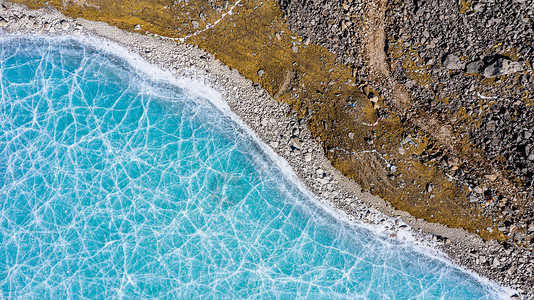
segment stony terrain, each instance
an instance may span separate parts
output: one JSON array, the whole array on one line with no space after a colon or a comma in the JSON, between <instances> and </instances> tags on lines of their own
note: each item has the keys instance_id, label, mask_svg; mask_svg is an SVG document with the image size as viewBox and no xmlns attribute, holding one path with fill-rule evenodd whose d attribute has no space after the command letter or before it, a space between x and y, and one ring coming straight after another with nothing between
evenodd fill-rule
<instances>
[{"instance_id":1,"label":"stony terrain","mask_svg":"<svg viewBox=\"0 0 534 300\"><path fill-rule=\"evenodd\" d=\"M476 3L462 2L460 6L456 1L401 2L392 6L388 29L390 44L402 44L419 55L421 66L430 77L427 83L418 82L418 77L410 78L410 70L402 66L399 61L390 61L396 79L408 87L414 96L416 107L441 117L443 122L448 122L461 134L465 134L478 148L483 150L488 160L503 170L503 176L514 182L521 194L517 199L526 210L521 212L502 203L508 213L523 213L527 219L517 225L526 229L526 233L534 233L530 227L534 220L527 218L532 217L532 201L524 201L533 198L534 153L533 144L534 119L531 94L534 89L532 66L534 59L534 48L532 41L534 34L534 1L483 1ZM486 196L499 198L500 187L481 188ZM475 187L477 183L474 178L460 174L461 178ZM458 116L464 114L473 120L470 124L463 124ZM520 243L526 237L518 236L515 240ZM472 174L477 170L465 170Z\"/></svg>"},{"instance_id":2,"label":"stony terrain","mask_svg":"<svg viewBox=\"0 0 534 300\"><path fill-rule=\"evenodd\" d=\"M468 196L472 205L486 205L485 212L506 236L505 241L531 249L534 242L533 184L534 166L534 109L532 105L534 47L532 43L534 36L534 1L522 1L390 1L383 10L384 50L388 67L389 85L380 78L367 76L375 69L370 58L374 53L366 52L369 42L368 35L374 33L364 21L380 13L381 1L300 1L282 0L291 28L302 36L308 37L338 54L339 60L352 65L362 85L370 85L380 91L388 104L382 111L401 114L407 125L422 129L434 137L442 146L412 158L434 163L449 176L468 186L470 192ZM444 138L426 126L429 118L452 132ZM409 96L409 104L400 107L395 103L400 97L393 91L401 87Z\"/></svg>"}]
</instances>

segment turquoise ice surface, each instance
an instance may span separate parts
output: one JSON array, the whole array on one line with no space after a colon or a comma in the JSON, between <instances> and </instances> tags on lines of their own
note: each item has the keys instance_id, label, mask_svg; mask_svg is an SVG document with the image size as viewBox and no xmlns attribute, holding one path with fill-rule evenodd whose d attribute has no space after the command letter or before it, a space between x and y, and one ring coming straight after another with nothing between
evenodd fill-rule
<instances>
[{"instance_id":1,"label":"turquoise ice surface","mask_svg":"<svg viewBox=\"0 0 534 300\"><path fill-rule=\"evenodd\" d=\"M311 299L496 299L500 288L481 280L441 258L426 254L411 243L390 239L365 227L345 222L323 209L300 188L241 126L207 99L195 96L185 87L152 77L120 56L98 48L88 41L37 37L1 37L0 46L0 298L157 298L206 299L212 298Z\"/></svg>"}]
</instances>

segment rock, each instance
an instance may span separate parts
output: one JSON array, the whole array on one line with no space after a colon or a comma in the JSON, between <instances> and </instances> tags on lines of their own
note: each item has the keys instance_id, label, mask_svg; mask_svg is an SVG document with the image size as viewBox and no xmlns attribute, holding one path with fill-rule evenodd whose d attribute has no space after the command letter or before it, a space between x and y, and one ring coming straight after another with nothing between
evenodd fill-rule
<instances>
[{"instance_id":1,"label":"rock","mask_svg":"<svg viewBox=\"0 0 534 300\"><path fill-rule=\"evenodd\" d=\"M493 260L493 267L498 267L500 264L500 262L498 258L496 256Z\"/></svg>"},{"instance_id":2,"label":"rock","mask_svg":"<svg viewBox=\"0 0 534 300\"><path fill-rule=\"evenodd\" d=\"M446 156L445 156L440 160L440 164L442 168L448 168L449 166L448 160Z\"/></svg>"},{"instance_id":3,"label":"rock","mask_svg":"<svg viewBox=\"0 0 534 300\"><path fill-rule=\"evenodd\" d=\"M379 102L377 101L379 100L378 96L377 96L372 93L370 93L368 97L369 100L373 103Z\"/></svg>"},{"instance_id":4,"label":"rock","mask_svg":"<svg viewBox=\"0 0 534 300\"><path fill-rule=\"evenodd\" d=\"M295 45L292 47L292 51L295 53L298 53L299 48L297 47L299 46Z\"/></svg>"},{"instance_id":5,"label":"rock","mask_svg":"<svg viewBox=\"0 0 534 300\"><path fill-rule=\"evenodd\" d=\"M497 175L493 174L489 175L485 175L485 177L489 180L493 182L494 181L497 179Z\"/></svg>"},{"instance_id":6,"label":"rock","mask_svg":"<svg viewBox=\"0 0 534 300\"><path fill-rule=\"evenodd\" d=\"M484 4L480 3L476 3L478 4L474 5L473 10L476 12L483 12L484 10Z\"/></svg>"},{"instance_id":7,"label":"rock","mask_svg":"<svg viewBox=\"0 0 534 300\"><path fill-rule=\"evenodd\" d=\"M291 146L297 149L302 149L302 145L301 141L297 138L292 138L290 141L290 146Z\"/></svg>"},{"instance_id":8,"label":"rock","mask_svg":"<svg viewBox=\"0 0 534 300\"><path fill-rule=\"evenodd\" d=\"M502 57L495 59L492 63L485 68L483 73L484 77L489 78L498 76L507 75L522 71L523 69L519 62L515 62L509 59Z\"/></svg>"},{"instance_id":9,"label":"rock","mask_svg":"<svg viewBox=\"0 0 534 300\"><path fill-rule=\"evenodd\" d=\"M482 72L483 71L484 63L481 61L483 60L477 60L470 62L466 67L466 73L474 74L478 74Z\"/></svg>"},{"instance_id":10,"label":"rock","mask_svg":"<svg viewBox=\"0 0 534 300\"><path fill-rule=\"evenodd\" d=\"M134 26L134 30L136 31L141 30L141 26L138 24Z\"/></svg>"},{"instance_id":11,"label":"rock","mask_svg":"<svg viewBox=\"0 0 534 300\"><path fill-rule=\"evenodd\" d=\"M322 186L326 185L327 183L328 185L328 180L326 179L320 178L318 178L316 179L318 183Z\"/></svg>"},{"instance_id":12,"label":"rock","mask_svg":"<svg viewBox=\"0 0 534 300\"><path fill-rule=\"evenodd\" d=\"M64 20L63 19L60 23L61 28L64 30L68 30L68 29L70 26L68 22Z\"/></svg>"},{"instance_id":13,"label":"rock","mask_svg":"<svg viewBox=\"0 0 534 300\"><path fill-rule=\"evenodd\" d=\"M368 98L373 104L373 108L375 109L379 109L380 107L379 103L378 105L379 97L375 95L372 93L370 93L368 97Z\"/></svg>"},{"instance_id":14,"label":"rock","mask_svg":"<svg viewBox=\"0 0 534 300\"><path fill-rule=\"evenodd\" d=\"M77 29L73 31L73 35L76 37L80 36L81 34L81 30Z\"/></svg>"},{"instance_id":15,"label":"rock","mask_svg":"<svg viewBox=\"0 0 534 300\"><path fill-rule=\"evenodd\" d=\"M462 63L459 57L453 54L448 54L443 61L443 66L448 69L451 70L459 70L464 68L465 67L465 63Z\"/></svg>"},{"instance_id":16,"label":"rock","mask_svg":"<svg viewBox=\"0 0 534 300\"><path fill-rule=\"evenodd\" d=\"M3 28L7 26L8 24L8 22L4 19L0 17L0 28Z\"/></svg>"},{"instance_id":17,"label":"rock","mask_svg":"<svg viewBox=\"0 0 534 300\"><path fill-rule=\"evenodd\" d=\"M199 27L199 23L196 21L192 21L191 23L193 27L193 29L198 29Z\"/></svg>"},{"instance_id":18,"label":"rock","mask_svg":"<svg viewBox=\"0 0 534 300\"><path fill-rule=\"evenodd\" d=\"M262 76L265 72L265 71L261 69L257 71L257 75L260 77L262 77Z\"/></svg>"}]
</instances>

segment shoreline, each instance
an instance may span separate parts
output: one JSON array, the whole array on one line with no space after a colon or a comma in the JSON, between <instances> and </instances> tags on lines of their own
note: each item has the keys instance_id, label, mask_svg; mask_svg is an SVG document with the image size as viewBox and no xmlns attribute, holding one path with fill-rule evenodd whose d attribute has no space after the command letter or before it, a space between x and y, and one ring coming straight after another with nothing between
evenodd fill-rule
<instances>
[{"instance_id":1,"label":"shoreline","mask_svg":"<svg viewBox=\"0 0 534 300\"><path fill-rule=\"evenodd\" d=\"M527 299L534 299L534 287L528 280L531 274L525 264L534 265L534 255L516 248L515 253L517 265L513 272L500 272L497 267L512 255L510 251L495 242L484 243L481 238L462 229L455 229L415 218L407 213L395 209L388 203L378 197L362 192L360 186L333 167L326 157L322 148L312 137L306 126L305 120L298 120L287 104L277 102L262 88L220 62L211 55L191 45L181 44L152 37L124 31L104 23L79 19L73 20L64 16L55 9L30 10L23 6L9 4L10 8L0 15L4 20L0 24L7 32L17 34L21 33L80 37L93 35L118 44L137 54L150 63L179 77L184 77L200 81L219 92L233 113L238 116L256 136L287 162L298 178L316 198L320 205L336 212L336 216L345 217L352 222L359 222L378 226L393 238L412 236L417 243L441 250L455 263L493 281L516 289L519 294ZM480 257L489 257L491 264L485 265ZM519 262L524 257L525 263ZM374 152L365 155L376 155Z\"/></svg>"}]
</instances>

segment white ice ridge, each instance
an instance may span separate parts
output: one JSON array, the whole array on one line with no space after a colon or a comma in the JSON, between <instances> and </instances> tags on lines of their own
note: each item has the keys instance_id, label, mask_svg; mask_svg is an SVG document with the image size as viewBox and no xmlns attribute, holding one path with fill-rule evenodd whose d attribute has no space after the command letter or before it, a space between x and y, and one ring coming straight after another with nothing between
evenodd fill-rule
<instances>
[{"instance_id":1,"label":"white ice ridge","mask_svg":"<svg viewBox=\"0 0 534 300\"><path fill-rule=\"evenodd\" d=\"M501 288L485 283L439 257L427 256L411 244L388 239L365 228L340 221L322 208L299 187L296 179L287 177L288 165L263 144L260 152L249 129L239 125L221 96L210 88L184 79L177 79L113 44L87 39L81 43L71 39L19 38L0 38L0 293L1 298L76 298L80 297L179 298L457 298L467 295L473 299L496 299Z\"/></svg>"}]
</instances>

